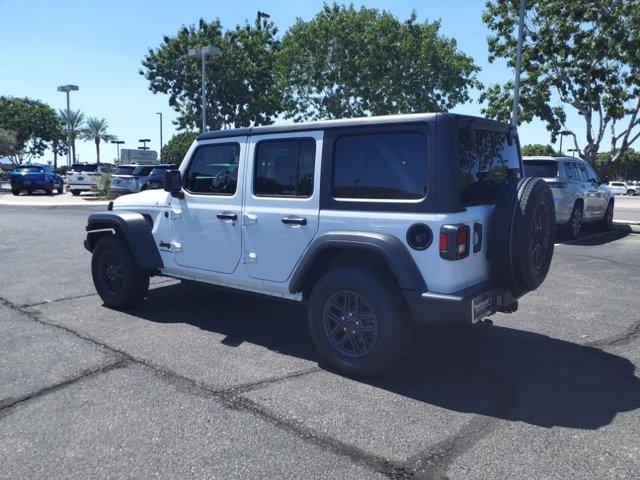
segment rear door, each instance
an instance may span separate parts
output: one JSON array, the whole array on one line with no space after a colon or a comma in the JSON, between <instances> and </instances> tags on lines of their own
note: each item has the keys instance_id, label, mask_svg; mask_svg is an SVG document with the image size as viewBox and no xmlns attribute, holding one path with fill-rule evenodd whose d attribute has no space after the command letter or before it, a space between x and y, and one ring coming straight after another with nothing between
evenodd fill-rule
<instances>
[{"instance_id":1,"label":"rear door","mask_svg":"<svg viewBox=\"0 0 640 480\"><path fill-rule=\"evenodd\" d=\"M317 232L319 219L319 186L323 131L256 136L251 136L248 158L248 169L243 216L243 241L246 270L248 275L257 279L276 282L286 282L302 254Z\"/></svg>"},{"instance_id":2,"label":"rear door","mask_svg":"<svg viewBox=\"0 0 640 480\"><path fill-rule=\"evenodd\" d=\"M586 166L583 162L577 161L575 162L577 169L578 177L584 192L584 215L585 219L593 219L599 215L600 210L597 185L590 182L587 172Z\"/></svg>"}]
</instances>

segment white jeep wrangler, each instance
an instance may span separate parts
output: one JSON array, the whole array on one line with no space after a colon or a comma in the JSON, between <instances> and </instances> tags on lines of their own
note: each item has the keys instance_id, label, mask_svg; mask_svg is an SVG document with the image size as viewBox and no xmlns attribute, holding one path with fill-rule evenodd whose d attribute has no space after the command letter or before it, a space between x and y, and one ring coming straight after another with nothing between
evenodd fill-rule
<instances>
[{"instance_id":1,"label":"white jeep wrangler","mask_svg":"<svg viewBox=\"0 0 640 480\"><path fill-rule=\"evenodd\" d=\"M508 125L479 118L444 113L404 115L234 129L204 133L194 142L179 170L166 171L163 190L146 191L116 199L105 212L89 215L85 246L92 254L93 283L106 306L120 308L131 307L146 298L150 275L162 275L306 302L310 335L323 361L349 374L374 375L387 371L403 356L414 326L469 324L497 311L515 312L518 297L538 287L547 275L553 252L555 216L553 195L544 180L523 177L518 139Z\"/></svg>"}]
</instances>

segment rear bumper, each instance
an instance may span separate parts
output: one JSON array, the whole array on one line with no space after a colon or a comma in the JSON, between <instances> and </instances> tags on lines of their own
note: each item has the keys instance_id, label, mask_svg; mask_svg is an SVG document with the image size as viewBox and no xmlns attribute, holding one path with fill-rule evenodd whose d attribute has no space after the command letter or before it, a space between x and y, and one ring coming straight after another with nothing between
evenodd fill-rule
<instances>
[{"instance_id":1,"label":"rear bumper","mask_svg":"<svg viewBox=\"0 0 640 480\"><path fill-rule=\"evenodd\" d=\"M17 188L24 189L48 188L52 183L42 180L15 180L10 182L12 188L19 189Z\"/></svg>"},{"instance_id":2,"label":"rear bumper","mask_svg":"<svg viewBox=\"0 0 640 480\"><path fill-rule=\"evenodd\" d=\"M472 302L475 297L484 293L491 293L492 301L492 314L497 311L510 312L517 310L517 300L509 290L492 282L483 282L456 292L448 294L403 290L403 294L414 320L418 325L433 326L450 326L468 324L473 322Z\"/></svg>"},{"instance_id":3,"label":"rear bumper","mask_svg":"<svg viewBox=\"0 0 640 480\"><path fill-rule=\"evenodd\" d=\"M68 185L68 189L71 190L83 190L81 191L95 190L97 189L97 185L93 184L87 184L69 183Z\"/></svg>"}]
</instances>

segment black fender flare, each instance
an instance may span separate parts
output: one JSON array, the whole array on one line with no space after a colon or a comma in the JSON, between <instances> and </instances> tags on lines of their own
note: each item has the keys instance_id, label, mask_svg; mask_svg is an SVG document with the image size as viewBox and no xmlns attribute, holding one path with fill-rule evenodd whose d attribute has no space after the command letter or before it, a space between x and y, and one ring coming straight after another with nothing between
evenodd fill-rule
<instances>
[{"instance_id":1,"label":"black fender flare","mask_svg":"<svg viewBox=\"0 0 640 480\"><path fill-rule=\"evenodd\" d=\"M139 267L146 269L160 269L164 267L163 263L151 231L150 219L145 218L141 213L129 211L106 211L93 213L89 216L86 228L87 237L84 243L86 249L92 253L101 235L109 234L120 234L129 247Z\"/></svg>"},{"instance_id":2,"label":"black fender flare","mask_svg":"<svg viewBox=\"0 0 640 480\"><path fill-rule=\"evenodd\" d=\"M380 255L386 262L396 279L401 289L406 290L426 291L427 287L423 277L414 260L401 240L391 234L362 231L355 231L347 232L343 231L335 232L330 231L321 234L312 241L296 266L290 280L289 287L290 293L298 293L302 291L306 275L310 270L316 258L324 251L330 248L342 248L363 250Z\"/></svg>"}]
</instances>

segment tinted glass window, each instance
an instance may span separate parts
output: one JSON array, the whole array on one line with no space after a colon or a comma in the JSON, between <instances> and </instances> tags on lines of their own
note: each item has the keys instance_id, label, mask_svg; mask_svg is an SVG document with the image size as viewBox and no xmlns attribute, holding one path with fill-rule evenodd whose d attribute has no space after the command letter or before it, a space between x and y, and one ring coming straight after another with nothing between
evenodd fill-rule
<instances>
[{"instance_id":1,"label":"tinted glass window","mask_svg":"<svg viewBox=\"0 0 640 480\"><path fill-rule=\"evenodd\" d=\"M575 164L572 162L564 162L563 164L564 168L565 176L568 180L578 180L578 176L576 171Z\"/></svg>"},{"instance_id":2,"label":"tinted glass window","mask_svg":"<svg viewBox=\"0 0 640 480\"><path fill-rule=\"evenodd\" d=\"M584 182L588 181L586 170L583 164L581 163L576 163L576 169L578 174L578 178L579 180Z\"/></svg>"},{"instance_id":3,"label":"tinted glass window","mask_svg":"<svg viewBox=\"0 0 640 480\"><path fill-rule=\"evenodd\" d=\"M257 147L254 181L254 194L259 195L289 196L310 197L313 192L315 157L315 141L311 139L289 139L260 142Z\"/></svg>"},{"instance_id":4,"label":"tinted glass window","mask_svg":"<svg viewBox=\"0 0 640 480\"><path fill-rule=\"evenodd\" d=\"M175 169L175 165L169 165L160 167L156 166L151 170L150 175L155 176L163 176L165 171L169 169Z\"/></svg>"},{"instance_id":5,"label":"tinted glass window","mask_svg":"<svg viewBox=\"0 0 640 480\"><path fill-rule=\"evenodd\" d=\"M524 172L525 176L530 177L557 177L557 162L548 160L526 160L524 163Z\"/></svg>"},{"instance_id":6,"label":"tinted glass window","mask_svg":"<svg viewBox=\"0 0 640 480\"><path fill-rule=\"evenodd\" d=\"M134 171L135 167L131 166L119 166L115 169L114 174L117 175L130 175Z\"/></svg>"},{"instance_id":7,"label":"tinted glass window","mask_svg":"<svg viewBox=\"0 0 640 480\"><path fill-rule=\"evenodd\" d=\"M517 145L515 139L510 146L506 134L484 130L461 128L458 133L458 142L460 173L461 200L463 205L494 203L500 184L508 178L517 178L520 173L519 157Z\"/></svg>"},{"instance_id":8,"label":"tinted glass window","mask_svg":"<svg viewBox=\"0 0 640 480\"><path fill-rule=\"evenodd\" d=\"M590 165L584 165L586 170L588 181L593 182L598 182L598 178L597 175Z\"/></svg>"},{"instance_id":9,"label":"tinted glass window","mask_svg":"<svg viewBox=\"0 0 640 480\"><path fill-rule=\"evenodd\" d=\"M338 139L335 147L333 189L333 195L337 198L393 199L421 199L426 196L427 184L427 165L426 138L420 133L389 133L376 135L374 134L346 136Z\"/></svg>"},{"instance_id":10,"label":"tinted glass window","mask_svg":"<svg viewBox=\"0 0 640 480\"><path fill-rule=\"evenodd\" d=\"M76 172L94 172L97 170L98 164L72 164L72 166L71 170L75 171Z\"/></svg>"},{"instance_id":11,"label":"tinted glass window","mask_svg":"<svg viewBox=\"0 0 640 480\"><path fill-rule=\"evenodd\" d=\"M146 176L152 171L153 167L151 166L138 166L140 167L136 167L132 174L134 175L141 176Z\"/></svg>"},{"instance_id":12,"label":"tinted glass window","mask_svg":"<svg viewBox=\"0 0 640 480\"><path fill-rule=\"evenodd\" d=\"M236 190L240 148L238 143L206 145L197 148L190 162L184 178L184 185L187 190L196 193L222 194L233 195Z\"/></svg>"}]
</instances>

